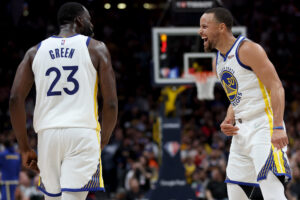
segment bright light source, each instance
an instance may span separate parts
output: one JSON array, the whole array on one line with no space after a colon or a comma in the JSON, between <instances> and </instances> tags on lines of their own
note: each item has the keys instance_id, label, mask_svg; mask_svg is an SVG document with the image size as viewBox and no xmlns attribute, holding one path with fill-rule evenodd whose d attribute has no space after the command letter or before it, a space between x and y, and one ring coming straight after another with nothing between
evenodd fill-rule
<instances>
[{"instance_id":1,"label":"bright light source","mask_svg":"<svg viewBox=\"0 0 300 200\"><path fill-rule=\"evenodd\" d=\"M150 7L149 3L144 3L143 6L145 9L150 9Z\"/></svg>"},{"instance_id":2,"label":"bright light source","mask_svg":"<svg viewBox=\"0 0 300 200\"><path fill-rule=\"evenodd\" d=\"M28 10L24 10L23 12L23 16L27 17L29 15L29 11Z\"/></svg>"},{"instance_id":3,"label":"bright light source","mask_svg":"<svg viewBox=\"0 0 300 200\"><path fill-rule=\"evenodd\" d=\"M144 3L143 5L144 9L150 10L151 9L155 9L157 6L154 4L148 3Z\"/></svg>"},{"instance_id":4,"label":"bright light source","mask_svg":"<svg viewBox=\"0 0 300 200\"><path fill-rule=\"evenodd\" d=\"M160 35L161 41L165 42L166 40L167 42L167 35L166 34L162 34Z\"/></svg>"},{"instance_id":5,"label":"bright light source","mask_svg":"<svg viewBox=\"0 0 300 200\"><path fill-rule=\"evenodd\" d=\"M111 4L109 3L105 3L104 6L105 9L110 9L111 8Z\"/></svg>"},{"instance_id":6,"label":"bright light source","mask_svg":"<svg viewBox=\"0 0 300 200\"><path fill-rule=\"evenodd\" d=\"M118 3L117 7L119 8L117 9L126 9L127 5L124 3Z\"/></svg>"}]
</instances>

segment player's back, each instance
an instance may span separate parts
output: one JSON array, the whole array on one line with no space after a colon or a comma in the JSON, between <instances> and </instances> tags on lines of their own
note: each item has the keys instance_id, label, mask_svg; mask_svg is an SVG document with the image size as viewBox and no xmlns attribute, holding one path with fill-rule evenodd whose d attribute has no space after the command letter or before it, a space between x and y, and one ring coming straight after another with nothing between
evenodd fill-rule
<instances>
[{"instance_id":1,"label":"player's back","mask_svg":"<svg viewBox=\"0 0 300 200\"><path fill-rule=\"evenodd\" d=\"M78 34L70 37L64 38L53 36L45 40L40 43L32 65L36 87L36 104L34 114L34 126L36 133L44 129L55 128L80 127L100 129L98 121L97 104L97 72L92 63L88 49L90 38Z\"/></svg>"}]
</instances>

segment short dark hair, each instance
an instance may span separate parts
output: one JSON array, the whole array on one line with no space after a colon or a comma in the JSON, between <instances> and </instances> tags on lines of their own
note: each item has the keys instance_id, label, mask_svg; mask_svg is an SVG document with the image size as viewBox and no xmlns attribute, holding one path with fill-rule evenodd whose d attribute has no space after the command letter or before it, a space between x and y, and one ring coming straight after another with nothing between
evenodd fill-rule
<instances>
[{"instance_id":1,"label":"short dark hair","mask_svg":"<svg viewBox=\"0 0 300 200\"><path fill-rule=\"evenodd\" d=\"M221 7L215 7L217 8L212 8L205 11L205 13L213 13L217 21L221 23L224 23L229 30L231 30L231 29L233 25L233 17L231 13L228 9Z\"/></svg>"},{"instance_id":2,"label":"short dark hair","mask_svg":"<svg viewBox=\"0 0 300 200\"><path fill-rule=\"evenodd\" d=\"M57 16L58 26L70 23L73 23L75 18L83 13L84 9L83 5L79 4L81 3L72 2L68 2L68 3L63 4L59 9Z\"/></svg>"}]
</instances>

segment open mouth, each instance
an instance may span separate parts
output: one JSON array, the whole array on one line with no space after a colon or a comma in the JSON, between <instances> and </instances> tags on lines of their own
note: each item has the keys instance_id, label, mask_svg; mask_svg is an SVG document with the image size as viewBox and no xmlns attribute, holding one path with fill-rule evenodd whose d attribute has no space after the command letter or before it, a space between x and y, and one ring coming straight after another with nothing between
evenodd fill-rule
<instances>
[{"instance_id":1,"label":"open mouth","mask_svg":"<svg viewBox=\"0 0 300 200\"><path fill-rule=\"evenodd\" d=\"M202 38L204 42L205 45L208 41L208 38L206 37L202 37Z\"/></svg>"}]
</instances>

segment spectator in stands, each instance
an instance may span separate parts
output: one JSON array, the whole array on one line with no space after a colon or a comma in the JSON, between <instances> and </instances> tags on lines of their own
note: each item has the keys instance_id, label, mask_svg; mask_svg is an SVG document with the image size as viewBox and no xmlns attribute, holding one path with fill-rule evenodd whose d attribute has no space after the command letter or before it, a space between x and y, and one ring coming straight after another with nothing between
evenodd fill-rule
<instances>
[{"instance_id":1,"label":"spectator in stands","mask_svg":"<svg viewBox=\"0 0 300 200\"><path fill-rule=\"evenodd\" d=\"M208 200L227 200L227 192L226 183L224 183L225 177L224 179L224 174L220 168L218 167L214 167L211 173L212 179L208 182L206 192L206 196Z\"/></svg>"},{"instance_id":2,"label":"spectator in stands","mask_svg":"<svg viewBox=\"0 0 300 200\"><path fill-rule=\"evenodd\" d=\"M188 156L184 161L185 174L186 178L188 184L191 184L193 180L193 177L192 177L196 169L196 166L194 162L194 158L192 156Z\"/></svg>"},{"instance_id":3,"label":"spectator in stands","mask_svg":"<svg viewBox=\"0 0 300 200\"><path fill-rule=\"evenodd\" d=\"M141 199L144 195L144 194L140 189L139 183L137 179L135 178L131 178L129 181L129 189L126 195L126 200L137 200Z\"/></svg>"},{"instance_id":4,"label":"spectator in stands","mask_svg":"<svg viewBox=\"0 0 300 200\"><path fill-rule=\"evenodd\" d=\"M18 184L19 174L19 172L21 168L21 158L19 153L15 151L13 144L13 135L9 133L5 136L4 143L5 149L4 151L0 153L0 165L1 177L0 181L1 189L1 193L2 199L14 200L15 192L16 188Z\"/></svg>"},{"instance_id":5,"label":"spectator in stands","mask_svg":"<svg viewBox=\"0 0 300 200\"><path fill-rule=\"evenodd\" d=\"M37 189L38 184L39 180L39 176L37 175L31 174L29 173L34 173L30 171L22 171L20 172L19 185L16 191L16 199L21 200L42 199L41 200L43 199L43 193ZM33 176L33 178L30 177Z\"/></svg>"},{"instance_id":6,"label":"spectator in stands","mask_svg":"<svg viewBox=\"0 0 300 200\"><path fill-rule=\"evenodd\" d=\"M299 200L300 198L300 189L299 191L300 187L300 165L299 165L294 168L293 169L293 178L290 184L288 185L287 196L289 200Z\"/></svg>"},{"instance_id":7,"label":"spectator in stands","mask_svg":"<svg viewBox=\"0 0 300 200\"><path fill-rule=\"evenodd\" d=\"M203 165L202 165L205 169L209 170L215 167L220 167L220 169L224 172L225 172L226 166L226 162L225 157L221 150L216 146L212 146L212 150L209 156L203 161Z\"/></svg>"},{"instance_id":8,"label":"spectator in stands","mask_svg":"<svg viewBox=\"0 0 300 200\"><path fill-rule=\"evenodd\" d=\"M205 193L208 182L208 177L207 179L206 171L202 168L198 169L193 173L193 181L191 185L192 188L195 192L195 194L197 198L197 200L205 200L206 195Z\"/></svg>"},{"instance_id":9,"label":"spectator in stands","mask_svg":"<svg viewBox=\"0 0 300 200\"><path fill-rule=\"evenodd\" d=\"M148 191L150 188L150 180L152 175L151 170L147 165L147 161L145 157L140 157L140 159L132 164L132 169L128 171L127 175L126 173L125 183L125 187L128 191L130 188L130 182L133 178L139 181L139 187L141 191Z\"/></svg>"}]
</instances>

